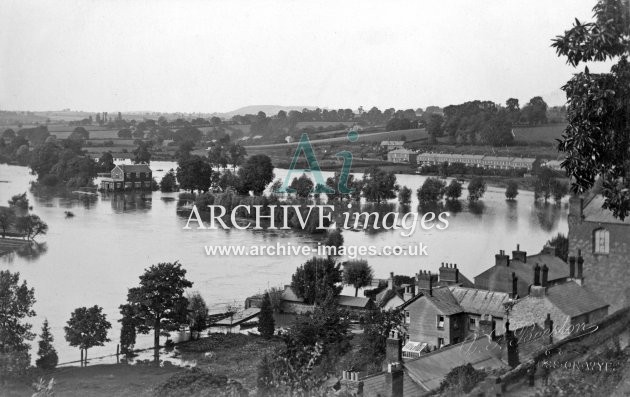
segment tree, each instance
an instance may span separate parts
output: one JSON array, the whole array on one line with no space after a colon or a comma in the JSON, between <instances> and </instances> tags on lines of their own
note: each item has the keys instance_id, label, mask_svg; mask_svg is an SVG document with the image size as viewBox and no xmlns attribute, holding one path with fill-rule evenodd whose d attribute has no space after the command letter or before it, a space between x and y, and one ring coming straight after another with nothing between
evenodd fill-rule
<instances>
[{"instance_id":1,"label":"tree","mask_svg":"<svg viewBox=\"0 0 630 397\"><path fill-rule=\"evenodd\" d=\"M364 175L363 180L363 194L366 200L370 202L376 202L380 204L381 201L396 198L396 193L400 187L396 183L396 177L394 172L388 172L372 166Z\"/></svg>"},{"instance_id":2,"label":"tree","mask_svg":"<svg viewBox=\"0 0 630 397\"><path fill-rule=\"evenodd\" d=\"M442 136L444 132L443 128L444 118L441 114L430 114L428 117L427 127L426 125L427 132L430 136L433 142L436 142L436 138Z\"/></svg>"},{"instance_id":3,"label":"tree","mask_svg":"<svg viewBox=\"0 0 630 397\"><path fill-rule=\"evenodd\" d=\"M0 274L0 379L5 375L20 373L30 365L29 343L35 336L31 331L32 325L24 321L36 315L32 307L35 302L33 287L29 289L26 281L19 282L19 273L13 273L4 269Z\"/></svg>"},{"instance_id":4,"label":"tree","mask_svg":"<svg viewBox=\"0 0 630 397\"><path fill-rule=\"evenodd\" d=\"M117 320L121 323L120 336L121 353L127 355L131 355L133 351L136 341L136 328L138 324L135 318L134 306L127 304L123 304L119 306L121 315L121 319Z\"/></svg>"},{"instance_id":5,"label":"tree","mask_svg":"<svg viewBox=\"0 0 630 397\"><path fill-rule=\"evenodd\" d=\"M242 192L246 192L253 191L254 195L261 195L264 191L267 185L273 181L274 175L273 171L274 167L269 157L263 154L258 154L249 157L243 165L238 171L238 176L242 185Z\"/></svg>"},{"instance_id":6,"label":"tree","mask_svg":"<svg viewBox=\"0 0 630 397\"><path fill-rule=\"evenodd\" d=\"M233 143L229 145L228 151L229 161L233 168L235 168L240 165L241 165L247 153L246 149L239 144L235 144Z\"/></svg>"},{"instance_id":7,"label":"tree","mask_svg":"<svg viewBox=\"0 0 630 397\"><path fill-rule=\"evenodd\" d=\"M518 184L517 182L513 180L508 180L507 185L505 193L506 199L510 200L514 200L518 194Z\"/></svg>"},{"instance_id":8,"label":"tree","mask_svg":"<svg viewBox=\"0 0 630 397\"><path fill-rule=\"evenodd\" d=\"M439 179L435 178L427 178L424 182L422 186L417 190L417 195L418 199L421 204L430 203L435 203L441 200L444 194L446 187L445 182Z\"/></svg>"},{"instance_id":9,"label":"tree","mask_svg":"<svg viewBox=\"0 0 630 397\"><path fill-rule=\"evenodd\" d=\"M608 61L616 61L609 73L591 74L587 67L567 82L563 88L567 96L567 112L568 124L557 148L567 155L562 164L572 182L571 189L574 193L584 193L593 187L597 178L601 178L602 184L601 194L604 198L603 208L612 211L612 215L622 220L630 213L630 164L628 157L630 134L630 64L627 59L630 54L630 3L626 0L599 0L593 9L595 21L586 23L576 20L572 28L554 39L553 46L559 56L565 56L569 64L575 67L582 63Z\"/></svg>"},{"instance_id":10,"label":"tree","mask_svg":"<svg viewBox=\"0 0 630 397\"><path fill-rule=\"evenodd\" d=\"M207 327L208 309L205 301L199 292L197 291L187 295L188 303L187 310L188 322L191 332L191 339L193 331L198 335Z\"/></svg>"},{"instance_id":11,"label":"tree","mask_svg":"<svg viewBox=\"0 0 630 397\"><path fill-rule=\"evenodd\" d=\"M386 347L387 339L391 331L396 330L401 330L404 319L403 311L396 309L384 311L371 311L365 315L363 324L364 334L364 342L360 349L362 356L367 358L371 363L376 363L380 369L380 364L386 356Z\"/></svg>"},{"instance_id":12,"label":"tree","mask_svg":"<svg viewBox=\"0 0 630 397\"><path fill-rule=\"evenodd\" d=\"M301 198L307 198L311 193L313 189L314 185L313 181L304 173L298 178L294 178L291 183L290 188L295 189L296 195Z\"/></svg>"},{"instance_id":13,"label":"tree","mask_svg":"<svg viewBox=\"0 0 630 397\"><path fill-rule=\"evenodd\" d=\"M568 184L558 179L553 179L551 182L550 189L551 187L551 193L556 203L560 203L561 199L567 194L568 194L569 190Z\"/></svg>"},{"instance_id":14,"label":"tree","mask_svg":"<svg viewBox=\"0 0 630 397\"><path fill-rule=\"evenodd\" d=\"M132 139L132 134L131 130L125 128L118 131L117 136L121 139Z\"/></svg>"},{"instance_id":15,"label":"tree","mask_svg":"<svg viewBox=\"0 0 630 397\"><path fill-rule=\"evenodd\" d=\"M338 295L341 291L341 287L336 285L342 281L340 266L333 258L329 257L325 258L313 257L297 268L292 277L291 287L299 297L303 298L307 304L320 304L325 300L328 290L332 291L334 295Z\"/></svg>"},{"instance_id":16,"label":"tree","mask_svg":"<svg viewBox=\"0 0 630 397\"><path fill-rule=\"evenodd\" d=\"M133 160L134 164L149 164L151 159L151 154L149 150L149 146L146 142L141 142L138 146L133 152L134 156Z\"/></svg>"},{"instance_id":17,"label":"tree","mask_svg":"<svg viewBox=\"0 0 630 397\"><path fill-rule=\"evenodd\" d=\"M405 205L409 204L411 201L411 196L412 192L411 189L406 186L402 186L404 187L401 187L398 193L398 199L400 204Z\"/></svg>"},{"instance_id":18,"label":"tree","mask_svg":"<svg viewBox=\"0 0 630 397\"><path fill-rule=\"evenodd\" d=\"M547 245L554 247L556 251L556 256L562 259L566 262L568 261L569 241L567 237L563 233L559 233L554 237L547 241Z\"/></svg>"},{"instance_id":19,"label":"tree","mask_svg":"<svg viewBox=\"0 0 630 397\"><path fill-rule=\"evenodd\" d=\"M34 240L37 235L41 234L43 235L47 233L48 229L48 226L39 216L32 214L16 218L16 229L23 233L26 238L30 240Z\"/></svg>"},{"instance_id":20,"label":"tree","mask_svg":"<svg viewBox=\"0 0 630 397\"><path fill-rule=\"evenodd\" d=\"M112 154L111 152L105 152L99 156L98 163L98 168L103 172L111 172L112 170L115 166Z\"/></svg>"},{"instance_id":21,"label":"tree","mask_svg":"<svg viewBox=\"0 0 630 397\"><path fill-rule=\"evenodd\" d=\"M522 109L521 114L527 123L531 125L543 124L547 122L547 117L546 115L548 106L545 102L542 97L536 96L531 99Z\"/></svg>"},{"instance_id":22,"label":"tree","mask_svg":"<svg viewBox=\"0 0 630 397\"><path fill-rule=\"evenodd\" d=\"M188 306L188 301L184 295L185 289L192 287L192 283L185 278L186 272L177 261L173 263L159 263L148 268L140 277L140 286L128 289L127 301L133 308L134 319L137 323L137 331L146 335L152 328L154 332L154 358L157 363L159 359L159 334L164 330L168 331L177 328L186 322L186 318L182 316L182 308Z\"/></svg>"},{"instance_id":23,"label":"tree","mask_svg":"<svg viewBox=\"0 0 630 397\"><path fill-rule=\"evenodd\" d=\"M324 243L325 246L336 247L337 251L338 251L341 246L343 246L344 242L344 238L341 231L342 230L336 229L327 233L327 237Z\"/></svg>"},{"instance_id":24,"label":"tree","mask_svg":"<svg viewBox=\"0 0 630 397\"><path fill-rule=\"evenodd\" d=\"M455 179L453 179L445 189L445 194L446 198L452 200L456 200L460 198L462 193L462 184L460 183Z\"/></svg>"},{"instance_id":25,"label":"tree","mask_svg":"<svg viewBox=\"0 0 630 397\"><path fill-rule=\"evenodd\" d=\"M486 184L483 178L479 177L475 177L468 183L468 189L469 193L468 198L469 201L476 201L483 197L486 190Z\"/></svg>"},{"instance_id":26,"label":"tree","mask_svg":"<svg viewBox=\"0 0 630 397\"><path fill-rule=\"evenodd\" d=\"M205 192L210 188L212 175L212 168L210 164L201 157L195 155L184 159L180 159L177 170L177 179L182 189L194 191L197 190Z\"/></svg>"},{"instance_id":27,"label":"tree","mask_svg":"<svg viewBox=\"0 0 630 397\"><path fill-rule=\"evenodd\" d=\"M87 352L89 348L97 346L103 346L105 342L111 341L107 337L108 330L111 329L111 325L107 320L106 316L103 312L103 308L96 305L92 307L79 307L72 312L67 324L64 328L65 332L65 338L71 346L76 346L85 351L84 361L87 362Z\"/></svg>"},{"instance_id":28,"label":"tree","mask_svg":"<svg viewBox=\"0 0 630 397\"><path fill-rule=\"evenodd\" d=\"M355 289L355 297L358 296L358 292L359 288L365 287L371 284L373 277L373 271L366 260L352 260L344 263L343 274L343 282L347 285L352 285Z\"/></svg>"},{"instance_id":29,"label":"tree","mask_svg":"<svg viewBox=\"0 0 630 397\"><path fill-rule=\"evenodd\" d=\"M28 210L29 206L29 201L25 191L24 193L15 195L14 194L8 202L9 206L23 210Z\"/></svg>"},{"instance_id":30,"label":"tree","mask_svg":"<svg viewBox=\"0 0 630 397\"><path fill-rule=\"evenodd\" d=\"M275 329L275 324L273 315L273 311L272 307L269 293L265 293L262 302L260 310L258 330L263 337L267 339L273 336Z\"/></svg>"},{"instance_id":31,"label":"tree","mask_svg":"<svg viewBox=\"0 0 630 397\"><path fill-rule=\"evenodd\" d=\"M36 361L36 367L48 370L56 367L58 362L58 356L56 351L52 344L54 340L52 335L50 332L49 324L47 319L45 319L42 327L42 331L40 337L38 355L39 357Z\"/></svg>"},{"instance_id":32,"label":"tree","mask_svg":"<svg viewBox=\"0 0 630 397\"><path fill-rule=\"evenodd\" d=\"M80 140L84 141L89 139L89 131L88 131L83 127L79 126L74 129L72 133L68 138L68 139L75 140Z\"/></svg>"},{"instance_id":33,"label":"tree","mask_svg":"<svg viewBox=\"0 0 630 397\"><path fill-rule=\"evenodd\" d=\"M178 188L175 173L173 169L170 169L163 177L160 182L160 190L163 192L174 192L178 190Z\"/></svg>"},{"instance_id":34,"label":"tree","mask_svg":"<svg viewBox=\"0 0 630 397\"><path fill-rule=\"evenodd\" d=\"M15 211L11 208L4 207L0 207L0 227L2 230L2 238L5 238L7 230L14 224L16 218Z\"/></svg>"}]
</instances>

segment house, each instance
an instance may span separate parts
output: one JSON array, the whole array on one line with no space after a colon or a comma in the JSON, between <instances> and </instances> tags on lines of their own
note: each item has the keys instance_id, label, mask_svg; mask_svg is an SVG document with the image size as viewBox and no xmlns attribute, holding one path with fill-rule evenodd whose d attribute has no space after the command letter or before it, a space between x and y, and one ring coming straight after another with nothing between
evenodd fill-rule
<instances>
[{"instance_id":1,"label":"house","mask_svg":"<svg viewBox=\"0 0 630 397\"><path fill-rule=\"evenodd\" d=\"M338 295L335 299L339 307L348 311L354 314L362 314L368 311L374 310L377 308L375 304L371 299L364 297L357 297L345 295Z\"/></svg>"},{"instance_id":2,"label":"house","mask_svg":"<svg viewBox=\"0 0 630 397\"><path fill-rule=\"evenodd\" d=\"M101 181L100 189L104 191L118 191L141 190L151 190L152 178L152 172L147 164L138 164L130 165L123 164L113 167L110 178L102 178Z\"/></svg>"},{"instance_id":3,"label":"house","mask_svg":"<svg viewBox=\"0 0 630 397\"><path fill-rule=\"evenodd\" d=\"M394 309L402 305L405 300L403 296L404 295L404 291L407 286L403 287L396 287L394 283L394 273L391 271L390 276L387 280L387 287L375 295L375 302L376 306L382 310L387 310Z\"/></svg>"},{"instance_id":4,"label":"house","mask_svg":"<svg viewBox=\"0 0 630 397\"><path fill-rule=\"evenodd\" d=\"M286 285L281 296L280 310L285 313L302 314L314 311L314 305L305 303L304 299L299 297L290 285ZM373 300L365 297L357 297L345 295L340 295L335 298L338 305L342 308L354 314L362 314L377 308ZM262 298L258 295L255 295L246 299L245 305L251 307L257 307Z\"/></svg>"},{"instance_id":5,"label":"house","mask_svg":"<svg viewBox=\"0 0 630 397\"><path fill-rule=\"evenodd\" d=\"M470 167L480 167L502 169L525 169L531 171L536 160L533 158L493 156L466 154L432 153L426 152L418 155L417 160L420 165L435 165L445 163L450 164L460 163Z\"/></svg>"},{"instance_id":6,"label":"house","mask_svg":"<svg viewBox=\"0 0 630 397\"><path fill-rule=\"evenodd\" d=\"M477 338L452 346L410 359L404 357L402 341L397 331L392 331L386 342L386 358L383 371L365 376L361 373L349 371L343 371L340 383L340 392L355 396L368 397L386 396L399 397L416 397L429 395L438 389L445 376L455 367L465 365L469 363L476 369L494 370L508 368L506 362L501 358L504 347L489 338ZM512 352L516 350L516 345L506 347Z\"/></svg>"},{"instance_id":7,"label":"house","mask_svg":"<svg viewBox=\"0 0 630 397\"><path fill-rule=\"evenodd\" d=\"M529 288L532 283L534 274L534 269L537 264L541 267L546 264L548 271L549 280L564 278L569 276L569 265L560 258L555 255L555 247L546 246L539 254L528 256L526 251L520 250L520 245L517 245L516 250L512 251L512 258L502 250L495 256L495 265L481 273L474 278L474 284L475 288L501 292L511 294L511 298L523 297L529 294Z\"/></svg>"},{"instance_id":8,"label":"house","mask_svg":"<svg viewBox=\"0 0 630 397\"><path fill-rule=\"evenodd\" d=\"M630 305L630 217L623 220L614 217L610 211L602 208L605 199L595 191L584 197L574 197L570 199L568 220L569 258L578 262L578 267L583 267L584 286L599 295L605 302L609 303L611 312Z\"/></svg>"},{"instance_id":9,"label":"house","mask_svg":"<svg viewBox=\"0 0 630 397\"><path fill-rule=\"evenodd\" d=\"M415 151L402 148L398 148L400 149L395 149L387 153L387 159L389 162L400 163L417 164L417 155Z\"/></svg>"},{"instance_id":10,"label":"house","mask_svg":"<svg viewBox=\"0 0 630 397\"><path fill-rule=\"evenodd\" d=\"M466 328L466 335L469 336L478 334L498 336L503 334L505 329L505 304L511 300L510 295L507 293L455 286L448 287L455 299L467 315Z\"/></svg>"},{"instance_id":11,"label":"house","mask_svg":"<svg viewBox=\"0 0 630 397\"><path fill-rule=\"evenodd\" d=\"M554 171L563 171L563 169L561 166L562 161L558 160L551 160L544 163L543 167L548 168Z\"/></svg>"},{"instance_id":12,"label":"house","mask_svg":"<svg viewBox=\"0 0 630 397\"><path fill-rule=\"evenodd\" d=\"M382 147L389 151L390 150L400 149L403 148L405 142L403 141L382 141L380 145Z\"/></svg>"},{"instance_id":13,"label":"house","mask_svg":"<svg viewBox=\"0 0 630 397\"><path fill-rule=\"evenodd\" d=\"M573 274L567 279L549 282L543 268L542 277L537 275L529 295L516 301L512 307L510 314L510 320L516 327L534 324L541 325L547 328L549 319L553 322L553 339L561 339L589 330L589 324L599 321L608 315L609 305L601 298L581 285L581 281Z\"/></svg>"}]
</instances>

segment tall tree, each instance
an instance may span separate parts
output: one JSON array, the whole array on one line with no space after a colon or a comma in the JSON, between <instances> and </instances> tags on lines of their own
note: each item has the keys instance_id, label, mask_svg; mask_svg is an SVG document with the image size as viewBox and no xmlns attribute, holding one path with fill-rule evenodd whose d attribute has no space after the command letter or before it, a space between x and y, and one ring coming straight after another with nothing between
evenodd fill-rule
<instances>
[{"instance_id":1,"label":"tall tree","mask_svg":"<svg viewBox=\"0 0 630 397\"><path fill-rule=\"evenodd\" d=\"M273 181L274 175L273 171L274 167L269 157L263 154L258 154L249 157L243 165L238 171L238 175L241 181L242 187L242 193L251 191L256 195L261 195L264 191L267 185Z\"/></svg>"},{"instance_id":2,"label":"tall tree","mask_svg":"<svg viewBox=\"0 0 630 397\"><path fill-rule=\"evenodd\" d=\"M36 236L46 234L48 230L48 226L38 215L30 214L25 216L17 218L15 224L17 229L24 234L25 237L30 240L34 240Z\"/></svg>"},{"instance_id":3,"label":"tall tree","mask_svg":"<svg viewBox=\"0 0 630 397\"><path fill-rule=\"evenodd\" d=\"M133 162L136 164L146 164L150 163L151 158L151 154L149 150L149 145L142 141L134 151L134 157Z\"/></svg>"},{"instance_id":4,"label":"tall tree","mask_svg":"<svg viewBox=\"0 0 630 397\"><path fill-rule=\"evenodd\" d=\"M460 183L455 179L453 179L445 189L444 193L445 193L446 198L451 200L455 200L459 199L460 196L461 198L462 190L462 184Z\"/></svg>"},{"instance_id":5,"label":"tall tree","mask_svg":"<svg viewBox=\"0 0 630 397\"><path fill-rule=\"evenodd\" d=\"M510 200L514 200L518 194L518 184L517 182L513 180L508 180L507 185L505 193L506 199Z\"/></svg>"},{"instance_id":6,"label":"tall tree","mask_svg":"<svg viewBox=\"0 0 630 397\"><path fill-rule=\"evenodd\" d=\"M205 192L210 188L212 175L213 171L211 166L204 158L194 155L184 159L180 159L177 169L177 179L182 189L192 191L197 190Z\"/></svg>"},{"instance_id":7,"label":"tall tree","mask_svg":"<svg viewBox=\"0 0 630 397\"><path fill-rule=\"evenodd\" d=\"M337 285L342 281L340 266L332 257L323 258L313 257L297 268L292 277L291 285L296 294L300 297L304 299L307 304L321 304L325 299L329 290L335 295L339 294L341 290L341 286Z\"/></svg>"},{"instance_id":8,"label":"tall tree","mask_svg":"<svg viewBox=\"0 0 630 397\"><path fill-rule=\"evenodd\" d=\"M394 172L388 172L372 166L364 175L363 180L363 195L367 201L380 203L381 201L396 198L396 192L398 191L399 187L396 182L396 177Z\"/></svg>"},{"instance_id":9,"label":"tall tree","mask_svg":"<svg viewBox=\"0 0 630 397\"><path fill-rule=\"evenodd\" d=\"M306 198L312 193L314 185L313 181L304 173L298 178L294 178L291 183L290 188L295 189L296 195L301 198Z\"/></svg>"},{"instance_id":10,"label":"tall tree","mask_svg":"<svg viewBox=\"0 0 630 397\"><path fill-rule=\"evenodd\" d=\"M187 311L188 324L191 331L191 339L193 332L197 332L197 339L200 333L207 327L208 317L208 308L205 301L199 292L197 291L187 295L188 302Z\"/></svg>"},{"instance_id":11,"label":"tall tree","mask_svg":"<svg viewBox=\"0 0 630 397\"><path fill-rule=\"evenodd\" d=\"M0 207L0 228L2 231L2 238L5 238L7 230L14 224L16 218L14 209L6 207Z\"/></svg>"},{"instance_id":12,"label":"tall tree","mask_svg":"<svg viewBox=\"0 0 630 397\"><path fill-rule=\"evenodd\" d=\"M355 289L355 297L358 296L358 292L359 288L365 287L371 284L373 277L373 271L366 260L352 260L345 263L343 269L343 282L347 285L352 285Z\"/></svg>"},{"instance_id":13,"label":"tall tree","mask_svg":"<svg viewBox=\"0 0 630 397\"><path fill-rule=\"evenodd\" d=\"M21 373L30 365L29 343L35 336L31 331L32 325L25 320L36 315L32 307L35 301L33 288L28 288L26 281L19 282L19 273L13 273L4 269L0 274L0 376Z\"/></svg>"},{"instance_id":14,"label":"tall tree","mask_svg":"<svg viewBox=\"0 0 630 397\"><path fill-rule=\"evenodd\" d=\"M445 182L439 179L430 177L425 180L422 185L417 191L417 195L418 199L421 204L434 203L440 201L443 197L446 187Z\"/></svg>"},{"instance_id":15,"label":"tall tree","mask_svg":"<svg viewBox=\"0 0 630 397\"><path fill-rule=\"evenodd\" d=\"M182 314L182 308L188 306L188 301L184 295L186 288L192 287L192 282L186 279L186 270L182 268L180 262L172 263L159 263L148 268L140 277L140 283L138 287L130 288L127 297L128 302L133 308L133 314L137 325L138 332L146 334L152 329L154 333L154 361L159 362L159 341L160 333L164 330L172 330L186 323L186 318Z\"/></svg>"},{"instance_id":16,"label":"tall tree","mask_svg":"<svg viewBox=\"0 0 630 397\"><path fill-rule=\"evenodd\" d=\"M263 337L267 339L273 336L275 329L275 323L273 315L273 310L269 293L267 291L263 296L263 298L260 310L258 330Z\"/></svg>"},{"instance_id":17,"label":"tall tree","mask_svg":"<svg viewBox=\"0 0 630 397\"><path fill-rule=\"evenodd\" d=\"M53 344L54 339L50 331L49 323L47 319L45 319L42 327L42 331L40 337L38 354L38 358L36 361L36 367L44 369L52 369L56 367L58 363L58 356Z\"/></svg>"},{"instance_id":18,"label":"tall tree","mask_svg":"<svg viewBox=\"0 0 630 397\"><path fill-rule=\"evenodd\" d=\"M486 182L480 177L475 177L469 182L468 187L469 194L468 197L469 201L476 201L483 197L486 190Z\"/></svg>"},{"instance_id":19,"label":"tall tree","mask_svg":"<svg viewBox=\"0 0 630 397\"><path fill-rule=\"evenodd\" d=\"M568 125L559 144L559 150L567 154L562 166L572 181L573 193L582 193L591 189L599 176L602 181L603 208L610 210L614 216L623 220L630 212L630 64L627 59L630 54L630 2L626 0L599 0L593 9L594 19L591 23L576 20L574 25L562 35L556 37L552 45L559 56L564 56L569 64L576 67L582 63L608 61L615 62L609 73L593 74L586 65L584 71L576 74L563 88L567 96L568 107L567 111Z\"/></svg>"},{"instance_id":20,"label":"tall tree","mask_svg":"<svg viewBox=\"0 0 630 397\"><path fill-rule=\"evenodd\" d=\"M85 351L84 361L87 362L87 352L89 348L97 346L102 346L110 340L107 336L108 330L111 329L111 325L107 320L106 316L103 312L103 308L96 305L92 307L79 307L72 312L67 324L64 328L65 332L65 338L71 346L76 346Z\"/></svg>"}]
</instances>

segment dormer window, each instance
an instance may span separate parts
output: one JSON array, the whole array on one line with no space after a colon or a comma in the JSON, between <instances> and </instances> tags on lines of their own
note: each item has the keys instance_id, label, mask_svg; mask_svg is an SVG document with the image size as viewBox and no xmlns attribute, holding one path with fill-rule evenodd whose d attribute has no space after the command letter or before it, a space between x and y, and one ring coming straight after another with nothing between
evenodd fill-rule
<instances>
[{"instance_id":1,"label":"dormer window","mask_svg":"<svg viewBox=\"0 0 630 397\"><path fill-rule=\"evenodd\" d=\"M597 254L609 254L609 234L608 230L602 228L594 231L593 238L593 252Z\"/></svg>"}]
</instances>

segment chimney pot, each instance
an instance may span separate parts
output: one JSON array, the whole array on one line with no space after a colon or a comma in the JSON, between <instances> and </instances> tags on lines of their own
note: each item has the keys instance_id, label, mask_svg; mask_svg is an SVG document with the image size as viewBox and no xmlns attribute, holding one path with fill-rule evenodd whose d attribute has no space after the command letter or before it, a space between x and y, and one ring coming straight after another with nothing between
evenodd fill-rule
<instances>
[{"instance_id":1,"label":"chimney pot","mask_svg":"<svg viewBox=\"0 0 630 397\"><path fill-rule=\"evenodd\" d=\"M570 272L570 276L568 276L572 279L575 278L575 266L576 258L573 256L569 257Z\"/></svg>"},{"instance_id":2,"label":"chimney pot","mask_svg":"<svg viewBox=\"0 0 630 397\"><path fill-rule=\"evenodd\" d=\"M534 281L533 285L535 286L539 286L540 284L540 267L538 263L537 263L534 268Z\"/></svg>"},{"instance_id":3,"label":"chimney pot","mask_svg":"<svg viewBox=\"0 0 630 397\"><path fill-rule=\"evenodd\" d=\"M542 286L545 287L547 286L548 280L548 268L546 264L544 264L542 268Z\"/></svg>"}]
</instances>

